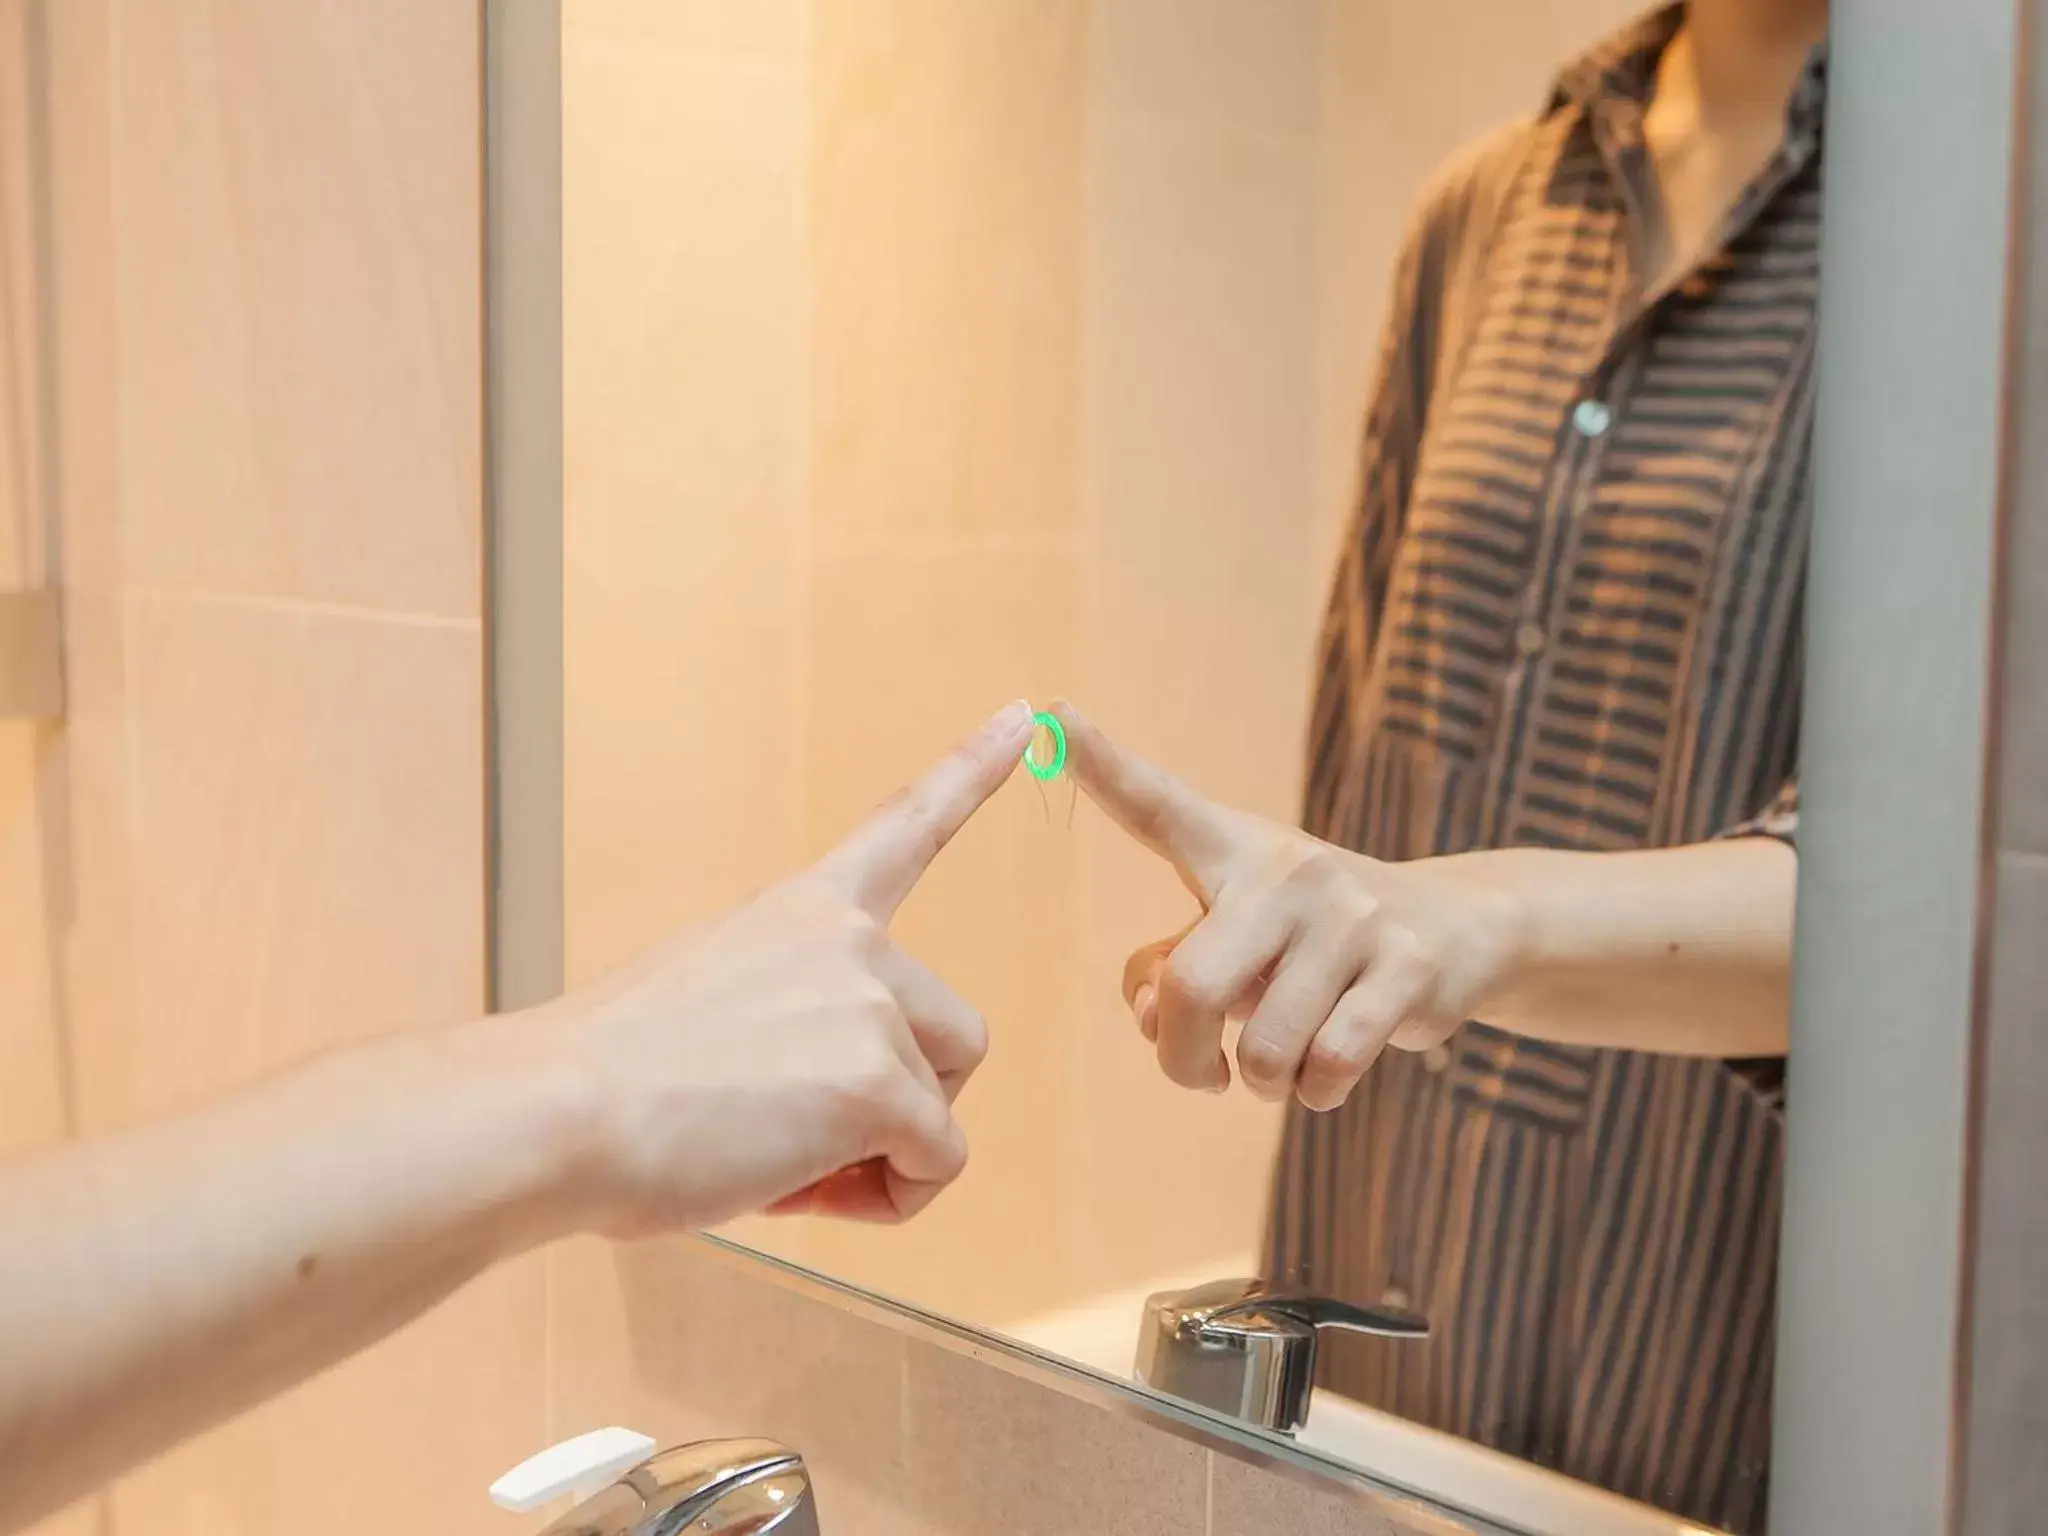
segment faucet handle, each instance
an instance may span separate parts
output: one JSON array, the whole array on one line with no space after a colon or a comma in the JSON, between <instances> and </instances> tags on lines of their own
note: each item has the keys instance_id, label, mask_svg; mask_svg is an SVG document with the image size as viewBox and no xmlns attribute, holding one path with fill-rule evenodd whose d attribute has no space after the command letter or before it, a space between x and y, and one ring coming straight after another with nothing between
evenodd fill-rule
<instances>
[{"instance_id":1,"label":"faucet handle","mask_svg":"<svg viewBox=\"0 0 2048 1536\"><path fill-rule=\"evenodd\" d=\"M1318 1329L1326 1327L1396 1338L1422 1338L1430 1332L1427 1318L1400 1309L1361 1306L1308 1293L1273 1289L1259 1280L1216 1281L1190 1290L1156 1294L1147 1300L1136 1360L1138 1380L1161 1391L1261 1427L1293 1435L1306 1422L1313 1380Z\"/></svg>"},{"instance_id":2,"label":"faucet handle","mask_svg":"<svg viewBox=\"0 0 2048 1536\"><path fill-rule=\"evenodd\" d=\"M1284 1315L1315 1329L1326 1328L1394 1338L1427 1338L1431 1328L1427 1318L1418 1313L1385 1306L1369 1307L1304 1292L1269 1291L1261 1288L1245 1298L1216 1308L1208 1314L1206 1326L1213 1329L1227 1324L1234 1318L1262 1312Z\"/></svg>"},{"instance_id":3,"label":"faucet handle","mask_svg":"<svg viewBox=\"0 0 2048 1536\"><path fill-rule=\"evenodd\" d=\"M515 1513L527 1513L563 1495L574 1494L579 1500L614 1481L618 1476L643 1462L656 1450L657 1442L642 1433L615 1426L594 1430L559 1443L527 1459L497 1479L488 1490L491 1498L499 1507Z\"/></svg>"},{"instance_id":4,"label":"faucet handle","mask_svg":"<svg viewBox=\"0 0 2048 1536\"><path fill-rule=\"evenodd\" d=\"M548 1527L542 1536L667 1536L684 1531L709 1536L818 1536L816 1509L806 1468L798 1454L768 1440L727 1440L692 1443L650 1455L654 1440L616 1427L583 1435L544 1451L500 1478L491 1489L493 1500L508 1509L529 1510L567 1491L583 1500Z\"/></svg>"}]
</instances>

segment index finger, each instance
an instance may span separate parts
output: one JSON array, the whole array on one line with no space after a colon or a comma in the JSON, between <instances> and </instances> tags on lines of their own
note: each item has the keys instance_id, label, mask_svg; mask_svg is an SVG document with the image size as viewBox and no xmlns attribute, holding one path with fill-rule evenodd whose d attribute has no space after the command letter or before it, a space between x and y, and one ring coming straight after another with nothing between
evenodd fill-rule
<instances>
[{"instance_id":1,"label":"index finger","mask_svg":"<svg viewBox=\"0 0 2048 1536\"><path fill-rule=\"evenodd\" d=\"M955 746L935 767L880 808L816 866L816 872L837 887L847 899L886 923L936 856L982 804L1007 780L1031 736L1033 718L1030 704L1020 701L1006 706L979 730Z\"/></svg>"},{"instance_id":2,"label":"index finger","mask_svg":"<svg viewBox=\"0 0 2048 1536\"><path fill-rule=\"evenodd\" d=\"M1060 700L1051 707L1067 732L1069 768L1092 800L1140 842L1176 866L1204 900L1214 895L1214 883L1230 852L1227 814L1170 774L1118 746L1067 701Z\"/></svg>"}]
</instances>

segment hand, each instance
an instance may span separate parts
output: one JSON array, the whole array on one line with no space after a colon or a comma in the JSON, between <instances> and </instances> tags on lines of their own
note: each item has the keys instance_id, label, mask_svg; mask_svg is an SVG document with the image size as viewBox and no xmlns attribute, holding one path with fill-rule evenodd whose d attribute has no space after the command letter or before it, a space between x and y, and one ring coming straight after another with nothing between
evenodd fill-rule
<instances>
[{"instance_id":1,"label":"hand","mask_svg":"<svg viewBox=\"0 0 2048 1536\"><path fill-rule=\"evenodd\" d=\"M1031 710L1011 704L816 865L721 918L692 929L592 988L544 1009L549 1027L593 1087L594 1146L583 1181L592 1223L618 1234L705 1226L764 1208L817 1210L861 1219L900 1220L919 1211L962 1171L968 1150L949 1106L986 1053L987 1033L976 1011L890 939L885 926L932 859L1010 774L1031 735Z\"/></svg>"},{"instance_id":2,"label":"hand","mask_svg":"<svg viewBox=\"0 0 2048 1536\"><path fill-rule=\"evenodd\" d=\"M1391 865L1342 849L1280 824L1213 804L1164 772L1120 749L1068 704L1054 706L1068 732L1070 769L1089 796L1139 841L1173 863L1205 914L1182 933L1136 951L1125 965L1124 995L1168 1077L1184 1086L1222 1093L1232 1077L1222 1043L1225 1018L1244 1020L1236 1055L1245 1084L1259 1097L1281 1101L1292 1091L1311 1110L1341 1106L1386 1045L1417 1051L1440 1043L1508 979L1518 962L1527 925L1518 896L1483 879L1470 859L1444 858Z\"/></svg>"}]
</instances>

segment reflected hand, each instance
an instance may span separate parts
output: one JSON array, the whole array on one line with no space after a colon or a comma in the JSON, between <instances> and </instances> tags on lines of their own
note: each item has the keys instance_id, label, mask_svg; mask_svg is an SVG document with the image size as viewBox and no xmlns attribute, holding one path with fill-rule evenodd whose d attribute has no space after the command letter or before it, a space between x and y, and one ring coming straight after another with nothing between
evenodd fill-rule
<instances>
[{"instance_id":1,"label":"reflected hand","mask_svg":"<svg viewBox=\"0 0 2048 1536\"><path fill-rule=\"evenodd\" d=\"M1090 797L1139 841L1171 862L1205 912L1184 932L1134 952L1125 966L1124 995L1168 1077L1184 1086L1221 1093L1232 1075L1222 1045L1225 1018L1244 1020L1236 1055L1246 1086L1263 1099L1280 1100L1294 1092L1311 1110L1341 1106L1386 1045L1417 1051L1441 1043L1509 978L1519 959L1527 925L1519 897L1477 877L1472 864L1454 857L1388 864L1337 847L1292 828L1209 802L1176 779L1120 748L1064 702L1054 707L1068 732L1071 770Z\"/></svg>"},{"instance_id":2,"label":"reflected hand","mask_svg":"<svg viewBox=\"0 0 2048 1536\"><path fill-rule=\"evenodd\" d=\"M693 928L598 984L539 1011L547 1032L592 1091L581 1203L596 1225L618 1234L701 1227L764 1208L821 1211L860 1219L900 1220L917 1212L962 1171L967 1147L950 1105L987 1050L986 1028L976 1011L889 938L886 924L934 857L1011 772L1032 732L1029 706L1010 705L819 863L729 914Z\"/></svg>"}]
</instances>

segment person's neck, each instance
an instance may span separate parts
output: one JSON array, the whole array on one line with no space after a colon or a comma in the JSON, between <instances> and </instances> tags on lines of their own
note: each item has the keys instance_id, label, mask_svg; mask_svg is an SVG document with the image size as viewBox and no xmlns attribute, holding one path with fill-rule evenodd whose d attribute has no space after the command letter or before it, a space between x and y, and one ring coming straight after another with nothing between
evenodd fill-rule
<instances>
[{"instance_id":1,"label":"person's neck","mask_svg":"<svg viewBox=\"0 0 2048 1536\"><path fill-rule=\"evenodd\" d=\"M1687 70L1702 122L1750 118L1761 112L1780 114L1809 55L1827 33L1827 0L1689 0L1680 39L1682 58L1671 61Z\"/></svg>"}]
</instances>

